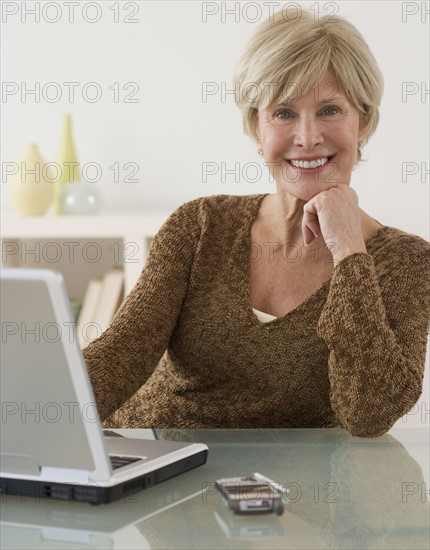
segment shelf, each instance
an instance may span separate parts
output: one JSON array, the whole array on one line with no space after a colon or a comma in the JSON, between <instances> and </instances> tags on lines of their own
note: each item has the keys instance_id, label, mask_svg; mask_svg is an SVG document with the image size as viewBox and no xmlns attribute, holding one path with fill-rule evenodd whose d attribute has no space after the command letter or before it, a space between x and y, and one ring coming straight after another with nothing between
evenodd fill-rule
<instances>
[{"instance_id":1,"label":"shelf","mask_svg":"<svg viewBox=\"0 0 430 550\"><path fill-rule=\"evenodd\" d=\"M73 216L43 216L21 217L8 214L2 216L1 228L2 238L8 239L67 237L75 237L114 238L129 234L139 234L143 236L153 236L172 212L166 211L145 211L138 213L116 215Z\"/></svg>"},{"instance_id":2,"label":"shelf","mask_svg":"<svg viewBox=\"0 0 430 550\"><path fill-rule=\"evenodd\" d=\"M125 245L133 242L133 261L124 261L125 289L125 296L129 293L138 279L146 261L148 239L153 238L169 215L171 211L141 211L128 214L83 216L56 216L52 215L28 217L21 217L11 214L2 215L1 224L1 241L20 241L28 239L49 239L56 240L65 238L84 239L121 239Z\"/></svg>"}]
</instances>

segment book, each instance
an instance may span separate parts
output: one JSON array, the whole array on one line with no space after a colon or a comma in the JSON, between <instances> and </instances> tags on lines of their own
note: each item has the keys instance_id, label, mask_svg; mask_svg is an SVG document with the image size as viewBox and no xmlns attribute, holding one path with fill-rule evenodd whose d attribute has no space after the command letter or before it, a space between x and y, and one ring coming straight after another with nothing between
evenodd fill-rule
<instances>
[{"instance_id":1,"label":"book","mask_svg":"<svg viewBox=\"0 0 430 550\"><path fill-rule=\"evenodd\" d=\"M112 268L101 277L96 277L89 282L84 298L78 321L78 339L82 350L92 341L100 336L108 327L122 302L124 283L124 273L122 269L118 268Z\"/></svg>"},{"instance_id":2,"label":"book","mask_svg":"<svg viewBox=\"0 0 430 550\"><path fill-rule=\"evenodd\" d=\"M98 302L95 314L95 319L101 330L103 332L107 329L113 318L122 300L122 295L124 284L124 273L122 269L118 268L111 268L103 277L101 293Z\"/></svg>"},{"instance_id":3,"label":"book","mask_svg":"<svg viewBox=\"0 0 430 550\"><path fill-rule=\"evenodd\" d=\"M96 321L95 320L96 311L101 294L102 286L102 277L97 277L89 281L82 303L82 305L77 322L78 322L78 327L77 331L78 335L78 339L81 349L85 348L89 343L99 335L97 327L95 325Z\"/></svg>"}]
</instances>

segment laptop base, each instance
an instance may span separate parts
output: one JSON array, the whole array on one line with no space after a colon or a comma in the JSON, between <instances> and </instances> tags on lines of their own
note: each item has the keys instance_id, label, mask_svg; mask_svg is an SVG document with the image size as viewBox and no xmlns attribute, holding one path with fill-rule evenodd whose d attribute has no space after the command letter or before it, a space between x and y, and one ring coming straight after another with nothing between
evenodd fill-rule
<instances>
[{"instance_id":1,"label":"laptop base","mask_svg":"<svg viewBox=\"0 0 430 550\"><path fill-rule=\"evenodd\" d=\"M83 501L93 504L106 504L127 498L141 491L159 483L205 464L207 460L208 450L203 450L198 453L187 457L143 475L108 487L99 486L94 482L86 484L72 484L53 482L7 478L0 478L0 495L15 495L23 497L31 497L36 500L40 499L78 501Z\"/></svg>"}]
</instances>

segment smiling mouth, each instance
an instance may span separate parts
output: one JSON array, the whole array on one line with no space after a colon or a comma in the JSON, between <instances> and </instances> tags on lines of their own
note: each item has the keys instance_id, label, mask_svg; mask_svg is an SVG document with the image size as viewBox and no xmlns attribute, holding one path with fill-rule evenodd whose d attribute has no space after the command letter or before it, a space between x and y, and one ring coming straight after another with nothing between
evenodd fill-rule
<instances>
[{"instance_id":1,"label":"smiling mouth","mask_svg":"<svg viewBox=\"0 0 430 550\"><path fill-rule=\"evenodd\" d=\"M336 156L334 155L326 157L320 159L308 161L306 160L290 160L286 159L286 162L295 168L306 169L313 169L322 167L328 164Z\"/></svg>"}]
</instances>

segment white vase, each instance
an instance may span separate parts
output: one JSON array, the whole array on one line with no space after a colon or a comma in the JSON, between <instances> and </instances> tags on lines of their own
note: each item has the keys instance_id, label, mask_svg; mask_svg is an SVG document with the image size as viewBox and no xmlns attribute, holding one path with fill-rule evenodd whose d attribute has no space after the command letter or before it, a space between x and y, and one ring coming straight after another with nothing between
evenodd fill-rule
<instances>
[{"instance_id":1,"label":"white vase","mask_svg":"<svg viewBox=\"0 0 430 550\"><path fill-rule=\"evenodd\" d=\"M97 213L103 204L103 198L102 193L98 186L90 183L78 182L73 182L65 185L60 192L58 199L59 206L63 215L88 215Z\"/></svg>"},{"instance_id":2,"label":"white vase","mask_svg":"<svg viewBox=\"0 0 430 550\"><path fill-rule=\"evenodd\" d=\"M33 216L42 215L48 210L54 195L54 180L55 176L52 171L52 167L47 167L46 162L40 154L36 144L30 144L25 154L18 164L18 170L11 178L9 191L11 202L16 212L22 216Z\"/></svg>"}]
</instances>

